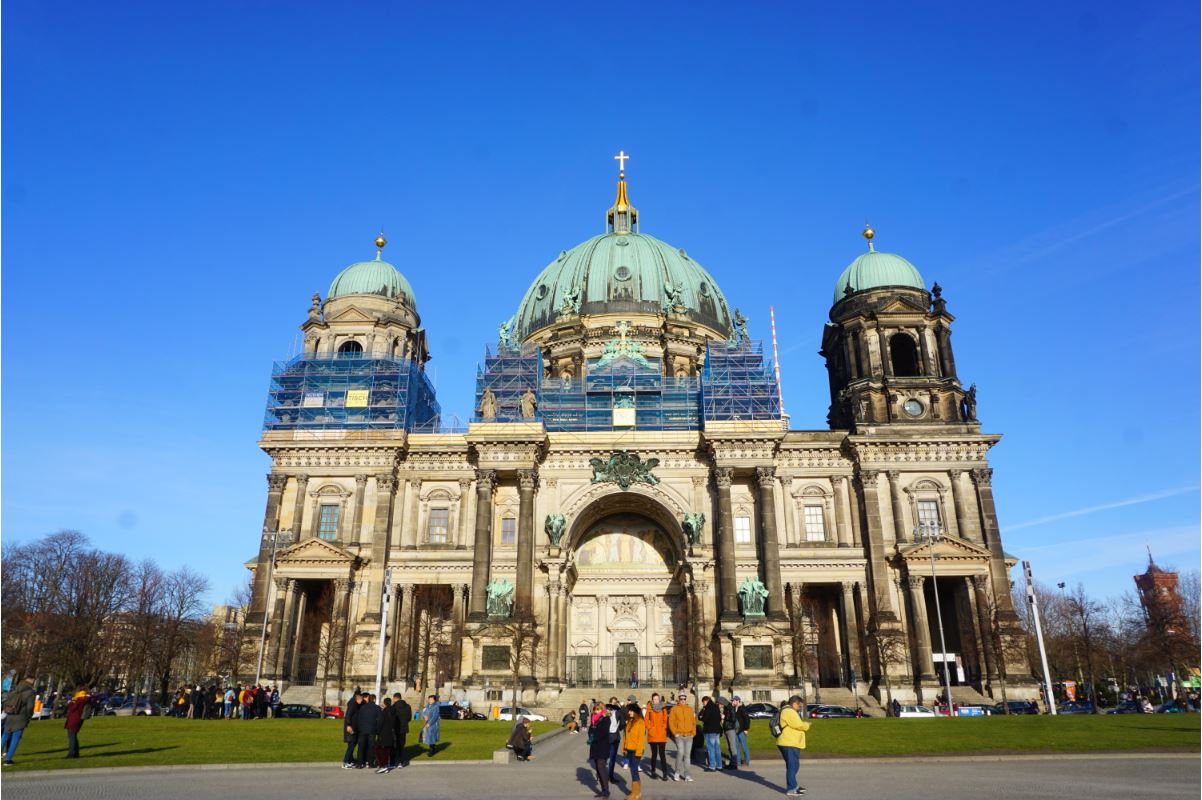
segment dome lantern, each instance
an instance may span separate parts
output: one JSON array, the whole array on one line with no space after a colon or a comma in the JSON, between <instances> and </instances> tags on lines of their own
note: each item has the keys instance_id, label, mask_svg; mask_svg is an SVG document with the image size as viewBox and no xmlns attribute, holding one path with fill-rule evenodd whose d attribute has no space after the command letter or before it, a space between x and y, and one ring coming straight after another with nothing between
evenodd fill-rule
<instances>
[{"instance_id":1,"label":"dome lantern","mask_svg":"<svg viewBox=\"0 0 1202 800\"><path fill-rule=\"evenodd\" d=\"M629 202L624 172L624 163L631 157L620 150L614 159L619 161L620 167L616 198L614 203L607 213L607 231L611 233L626 234L638 231L638 210Z\"/></svg>"}]
</instances>

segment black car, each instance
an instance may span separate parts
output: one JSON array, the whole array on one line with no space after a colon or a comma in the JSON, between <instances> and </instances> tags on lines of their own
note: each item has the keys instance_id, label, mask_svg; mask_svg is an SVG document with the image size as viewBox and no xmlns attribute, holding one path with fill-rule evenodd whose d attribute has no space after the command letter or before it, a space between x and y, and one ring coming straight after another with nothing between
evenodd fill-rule
<instances>
[{"instance_id":1,"label":"black car","mask_svg":"<svg viewBox=\"0 0 1202 800\"><path fill-rule=\"evenodd\" d=\"M1016 700L1011 701L1007 701L1004 709L1002 703L996 704L990 708L990 714L995 715L1009 714L1012 715L1039 714L1038 707L1028 701Z\"/></svg>"},{"instance_id":2,"label":"black car","mask_svg":"<svg viewBox=\"0 0 1202 800\"><path fill-rule=\"evenodd\" d=\"M854 710L843 706L823 704L812 704L807 707L807 714L812 718L855 718L856 714Z\"/></svg>"},{"instance_id":3,"label":"black car","mask_svg":"<svg viewBox=\"0 0 1202 800\"><path fill-rule=\"evenodd\" d=\"M750 719L771 719L777 711L777 707L770 703L754 703L744 706Z\"/></svg>"},{"instance_id":4,"label":"black car","mask_svg":"<svg viewBox=\"0 0 1202 800\"><path fill-rule=\"evenodd\" d=\"M284 718L301 718L322 719L322 714L315 706L304 704L288 704L280 707L278 716Z\"/></svg>"},{"instance_id":5,"label":"black car","mask_svg":"<svg viewBox=\"0 0 1202 800\"><path fill-rule=\"evenodd\" d=\"M1092 714L1094 710L1093 703L1086 701L1062 702L1057 708L1057 713L1065 715L1082 714Z\"/></svg>"},{"instance_id":6,"label":"black car","mask_svg":"<svg viewBox=\"0 0 1202 800\"><path fill-rule=\"evenodd\" d=\"M1146 713L1141 701L1134 700L1123 702L1113 708L1109 709L1106 714L1139 714Z\"/></svg>"}]
</instances>

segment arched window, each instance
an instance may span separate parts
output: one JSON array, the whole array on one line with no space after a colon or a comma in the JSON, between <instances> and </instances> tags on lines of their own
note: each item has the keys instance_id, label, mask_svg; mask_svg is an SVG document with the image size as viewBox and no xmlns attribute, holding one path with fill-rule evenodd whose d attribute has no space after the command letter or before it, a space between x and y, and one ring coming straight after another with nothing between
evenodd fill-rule
<instances>
[{"instance_id":1,"label":"arched window","mask_svg":"<svg viewBox=\"0 0 1202 800\"><path fill-rule=\"evenodd\" d=\"M346 356L354 356L361 355L363 351L362 345L359 342L352 340L345 342L338 347L338 354Z\"/></svg>"},{"instance_id":2,"label":"arched window","mask_svg":"<svg viewBox=\"0 0 1202 800\"><path fill-rule=\"evenodd\" d=\"M898 333L892 336L889 341L892 368L894 376L920 376L917 348L914 341L908 334Z\"/></svg>"}]
</instances>

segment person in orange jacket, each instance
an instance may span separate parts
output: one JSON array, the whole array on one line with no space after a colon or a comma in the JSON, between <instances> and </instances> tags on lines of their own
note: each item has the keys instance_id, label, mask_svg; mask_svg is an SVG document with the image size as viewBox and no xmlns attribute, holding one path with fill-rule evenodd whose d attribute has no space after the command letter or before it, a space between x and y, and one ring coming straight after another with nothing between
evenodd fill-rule
<instances>
[{"instance_id":1,"label":"person in orange jacket","mask_svg":"<svg viewBox=\"0 0 1202 800\"><path fill-rule=\"evenodd\" d=\"M641 785L639 771L639 764L644 752L647 741L647 726L643 716L642 710L636 703L632 703L626 707L627 721L623 740L622 748L626 755L631 774L631 792L628 796L628 800L638 800L641 796Z\"/></svg>"},{"instance_id":2,"label":"person in orange jacket","mask_svg":"<svg viewBox=\"0 0 1202 800\"><path fill-rule=\"evenodd\" d=\"M660 764L662 781L668 781L668 771L666 761L666 746L668 734L668 709L658 693L653 693L650 701L644 710L644 718L647 728L647 738L651 753L648 774L650 779L656 779L656 765L657 757Z\"/></svg>"}]
</instances>

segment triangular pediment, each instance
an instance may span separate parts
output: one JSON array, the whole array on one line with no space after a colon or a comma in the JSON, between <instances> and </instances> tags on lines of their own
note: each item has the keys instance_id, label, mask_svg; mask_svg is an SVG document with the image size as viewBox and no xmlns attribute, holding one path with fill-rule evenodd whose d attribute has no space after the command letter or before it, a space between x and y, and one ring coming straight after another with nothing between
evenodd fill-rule
<instances>
[{"instance_id":1,"label":"triangular pediment","mask_svg":"<svg viewBox=\"0 0 1202 800\"><path fill-rule=\"evenodd\" d=\"M924 542L904 547L900 551L901 557L907 561L929 560L933 551L936 558L944 560L988 560L992 554L985 548L957 537L945 535L940 539L933 543Z\"/></svg>"},{"instance_id":2,"label":"triangular pediment","mask_svg":"<svg viewBox=\"0 0 1202 800\"><path fill-rule=\"evenodd\" d=\"M359 559L342 548L330 542L317 538L310 538L290 546L277 554L277 565L294 564L349 565Z\"/></svg>"},{"instance_id":3,"label":"triangular pediment","mask_svg":"<svg viewBox=\"0 0 1202 800\"><path fill-rule=\"evenodd\" d=\"M341 323L354 322L375 322L377 318L362 311L356 307L352 306L334 316L325 318L327 322L337 322Z\"/></svg>"},{"instance_id":4,"label":"triangular pediment","mask_svg":"<svg viewBox=\"0 0 1202 800\"><path fill-rule=\"evenodd\" d=\"M880 309L878 313L910 313L917 312L926 313L928 309L924 306L912 299L907 297L896 297Z\"/></svg>"}]
</instances>

